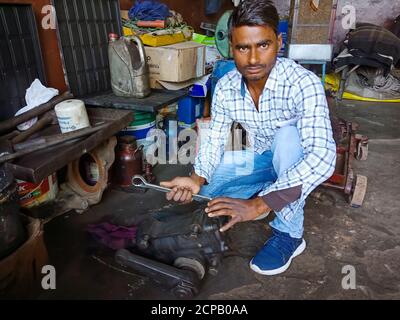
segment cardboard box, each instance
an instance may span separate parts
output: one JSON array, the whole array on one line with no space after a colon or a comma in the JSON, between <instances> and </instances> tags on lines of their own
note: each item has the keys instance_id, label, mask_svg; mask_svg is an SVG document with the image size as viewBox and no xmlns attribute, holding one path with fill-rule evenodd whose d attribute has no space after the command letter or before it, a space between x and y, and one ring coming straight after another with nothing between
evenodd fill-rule
<instances>
[{"instance_id":1,"label":"cardboard box","mask_svg":"<svg viewBox=\"0 0 400 320\"><path fill-rule=\"evenodd\" d=\"M205 75L205 52L206 46L192 41L189 41L160 47L150 47L146 46L145 48L150 74L150 82L154 83L158 80L174 82L180 82L199 77Z\"/></svg>"}]
</instances>

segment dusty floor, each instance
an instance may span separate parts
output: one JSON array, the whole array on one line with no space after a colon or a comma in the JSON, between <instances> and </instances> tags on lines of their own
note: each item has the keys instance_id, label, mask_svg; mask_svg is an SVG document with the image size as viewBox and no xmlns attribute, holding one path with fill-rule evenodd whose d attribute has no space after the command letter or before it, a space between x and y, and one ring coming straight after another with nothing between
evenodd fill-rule
<instances>
[{"instance_id":1,"label":"dusty floor","mask_svg":"<svg viewBox=\"0 0 400 320\"><path fill-rule=\"evenodd\" d=\"M368 188L364 205L357 209L349 207L343 193L331 190L324 191L330 196L323 201L309 198L305 212L305 237L308 246L305 252L294 260L288 271L279 276L269 277L257 275L248 268L249 261L268 236L270 231L266 220L238 225L229 234L235 242L238 255L225 258L217 276L207 278L197 299L400 299L400 186L398 182L400 170L400 105L344 101L337 109L337 114L360 125L359 133L369 135L369 155L367 161L354 163L356 174L366 175L368 179ZM135 214L145 214L149 211L171 206L160 193L149 191L143 195L110 190L105 193L103 202L81 215L73 213L56 218L45 226L45 238L51 262L57 269L57 290L40 292L39 299L174 299L172 295L146 277L118 270L112 262L112 252L98 249L85 233L86 224L107 221L118 223L128 223ZM349 265L354 266L356 273L356 289L344 290L342 286L343 267ZM160 166L155 171L160 179L168 179L179 172L187 173L188 167ZM180 206L180 211L189 208Z\"/></svg>"}]
</instances>

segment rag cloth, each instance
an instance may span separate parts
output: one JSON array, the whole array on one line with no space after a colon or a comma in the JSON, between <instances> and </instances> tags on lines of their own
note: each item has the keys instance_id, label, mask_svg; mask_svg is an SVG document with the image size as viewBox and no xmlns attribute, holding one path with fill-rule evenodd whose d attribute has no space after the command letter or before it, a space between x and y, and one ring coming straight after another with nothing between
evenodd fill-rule
<instances>
[{"instance_id":1,"label":"rag cloth","mask_svg":"<svg viewBox=\"0 0 400 320\"><path fill-rule=\"evenodd\" d=\"M95 224L89 224L86 229L86 230L95 240L108 247L114 250L125 248L131 246L133 241L136 237L137 228L135 225L128 227L123 226L119 226L106 222L105 223Z\"/></svg>"},{"instance_id":2,"label":"rag cloth","mask_svg":"<svg viewBox=\"0 0 400 320\"><path fill-rule=\"evenodd\" d=\"M30 87L26 91L25 100L27 105L16 112L15 116L17 116L28 111L42 104L46 103L54 97L58 95L59 91L57 89L44 87L39 79L35 79L32 83ZM37 116L17 126L18 130L23 131L27 130L37 122Z\"/></svg>"},{"instance_id":3,"label":"rag cloth","mask_svg":"<svg viewBox=\"0 0 400 320\"><path fill-rule=\"evenodd\" d=\"M136 1L135 5L129 10L128 15L130 19L134 21L137 20L149 21L160 20L164 20L170 16L170 11L167 5L158 1L154 0L144 0L140 1Z\"/></svg>"}]
</instances>

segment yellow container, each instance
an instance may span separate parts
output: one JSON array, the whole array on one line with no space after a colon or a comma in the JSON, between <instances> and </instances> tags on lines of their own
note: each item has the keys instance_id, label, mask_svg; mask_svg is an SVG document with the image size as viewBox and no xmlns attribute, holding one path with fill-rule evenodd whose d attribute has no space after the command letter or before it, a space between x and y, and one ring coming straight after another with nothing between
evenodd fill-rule
<instances>
[{"instance_id":1,"label":"yellow container","mask_svg":"<svg viewBox=\"0 0 400 320\"><path fill-rule=\"evenodd\" d=\"M123 34L124 36L128 36L135 35L135 32L130 28L124 26L123 29Z\"/></svg>"},{"instance_id":2,"label":"yellow container","mask_svg":"<svg viewBox=\"0 0 400 320\"><path fill-rule=\"evenodd\" d=\"M144 34L140 36L141 39L144 44L150 46L155 47L168 45L186 41L186 40L183 33L179 31L179 33L168 34L158 35L154 35L151 33Z\"/></svg>"}]
</instances>

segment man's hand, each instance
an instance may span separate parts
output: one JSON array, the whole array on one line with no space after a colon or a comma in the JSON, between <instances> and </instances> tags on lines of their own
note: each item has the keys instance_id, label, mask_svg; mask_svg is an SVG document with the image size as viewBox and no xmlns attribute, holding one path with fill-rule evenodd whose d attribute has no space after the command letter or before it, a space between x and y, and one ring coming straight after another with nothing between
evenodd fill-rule
<instances>
[{"instance_id":1,"label":"man's hand","mask_svg":"<svg viewBox=\"0 0 400 320\"><path fill-rule=\"evenodd\" d=\"M177 177L170 181L165 181L160 183L161 186L170 188L173 190L166 195L167 200L172 200L185 203L190 202L193 194L197 194L200 190L201 186L205 183L205 179L194 174L190 177Z\"/></svg>"},{"instance_id":2,"label":"man's hand","mask_svg":"<svg viewBox=\"0 0 400 320\"><path fill-rule=\"evenodd\" d=\"M256 198L248 200L236 199L224 197L220 197L212 200L208 203L208 206L205 210L209 217L226 216L230 216L231 220L220 229L221 233L227 230L237 223L241 222L254 220L256 218L260 215L266 212L270 212L271 210L261 197Z\"/></svg>"}]
</instances>

